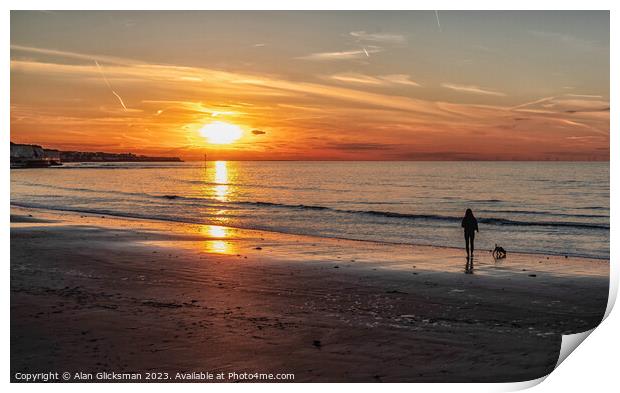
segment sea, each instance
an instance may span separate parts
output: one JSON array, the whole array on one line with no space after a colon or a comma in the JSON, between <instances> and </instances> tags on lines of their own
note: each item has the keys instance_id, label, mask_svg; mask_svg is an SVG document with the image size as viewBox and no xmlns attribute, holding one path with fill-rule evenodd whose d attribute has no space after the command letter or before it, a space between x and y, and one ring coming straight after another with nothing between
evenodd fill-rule
<instances>
[{"instance_id":1,"label":"sea","mask_svg":"<svg viewBox=\"0 0 620 393\"><path fill-rule=\"evenodd\" d=\"M610 246L610 218L609 163L578 162L376 162L213 161L208 162L160 163L69 163L60 167L11 170L11 205L156 220L226 226L314 236L400 244L427 245L442 247L465 247L460 221L466 209L471 207L480 224L475 248L487 250L498 244L508 251L608 259Z\"/></svg>"}]
</instances>

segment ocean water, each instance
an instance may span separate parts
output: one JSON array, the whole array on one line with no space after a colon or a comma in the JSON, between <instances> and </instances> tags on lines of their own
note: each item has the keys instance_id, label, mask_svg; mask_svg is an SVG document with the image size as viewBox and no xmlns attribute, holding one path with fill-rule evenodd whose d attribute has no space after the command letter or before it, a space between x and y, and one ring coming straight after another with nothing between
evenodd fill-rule
<instances>
[{"instance_id":1,"label":"ocean water","mask_svg":"<svg viewBox=\"0 0 620 393\"><path fill-rule=\"evenodd\" d=\"M604 258L609 259L609 163L575 162L256 162L217 162L162 163L92 163L70 164L56 168L11 170L11 204L21 206L226 226L379 242L459 247L464 243L460 220L466 208L471 208L479 221L480 232L476 238L476 249L491 249L496 243L511 251Z\"/></svg>"}]
</instances>

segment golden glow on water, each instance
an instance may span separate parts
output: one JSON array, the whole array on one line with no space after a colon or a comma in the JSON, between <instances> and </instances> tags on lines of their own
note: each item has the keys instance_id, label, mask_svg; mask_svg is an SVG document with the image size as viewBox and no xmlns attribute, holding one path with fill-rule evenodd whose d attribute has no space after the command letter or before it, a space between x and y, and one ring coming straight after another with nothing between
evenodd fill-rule
<instances>
[{"instance_id":1,"label":"golden glow on water","mask_svg":"<svg viewBox=\"0 0 620 393\"><path fill-rule=\"evenodd\" d=\"M218 241L206 241L205 245L207 252L223 254L231 254L232 252L232 247L231 247L229 242L217 240Z\"/></svg>"},{"instance_id":2,"label":"golden glow on water","mask_svg":"<svg viewBox=\"0 0 620 393\"><path fill-rule=\"evenodd\" d=\"M228 172L227 168L228 164L227 161L216 161L215 164L215 178L214 182L219 183L227 183L228 181Z\"/></svg>"},{"instance_id":3,"label":"golden glow on water","mask_svg":"<svg viewBox=\"0 0 620 393\"><path fill-rule=\"evenodd\" d=\"M228 178L228 165L227 161L216 161L215 166L214 183L220 183L214 187L216 199L223 202L227 201L228 191L229 193Z\"/></svg>"},{"instance_id":4,"label":"golden glow on water","mask_svg":"<svg viewBox=\"0 0 620 393\"><path fill-rule=\"evenodd\" d=\"M232 254L235 250L234 243L225 239L228 239L231 235L231 229L226 227L215 225L205 225L199 228L200 233L207 235L210 239L204 242L204 248L206 252L222 254Z\"/></svg>"},{"instance_id":5,"label":"golden glow on water","mask_svg":"<svg viewBox=\"0 0 620 393\"><path fill-rule=\"evenodd\" d=\"M228 228L220 226L212 225L208 225L210 226L206 226L206 230L209 236L217 238L227 238Z\"/></svg>"},{"instance_id":6,"label":"golden glow on water","mask_svg":"<svg viewBox=\"0 0 620 393\"><path fill-rule=\"evenodd\" d=\"M211 168L204 169L204 184L202 187L202 192L206 198L214 198L221 202L228 202L231 194L234 190L235 186L228 185L230 181L234 182L236 175L236 169L234 162L220 161L216 161ZM231 240L232 233L232 229L225 226L215 225L204 225L199 228L198 232L208 238L204 241L203 250L210 253L227 254L234 254L236 251L235 242ZM210 219L225 225L231 225L227 209L221 209L213 213L215 214Z\"/></svg>"}]
</instances>

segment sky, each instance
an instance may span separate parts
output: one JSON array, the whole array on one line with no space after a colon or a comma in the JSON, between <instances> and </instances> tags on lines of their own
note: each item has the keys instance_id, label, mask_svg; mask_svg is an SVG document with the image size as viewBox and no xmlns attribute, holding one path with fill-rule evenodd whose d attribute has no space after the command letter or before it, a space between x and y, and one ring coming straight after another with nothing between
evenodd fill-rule
<instances>
[{"instance_id":1,"label":"sky","mask_svg":"<svg viewBox=\"0 0 620 393\"><path fill-rule=\"evenodd\" d=\"M104 151L180 157L187 160L208 158L222 160L609 160L609 97L610 93L609 11L302 11L298 12L236 11L11 11L11 141L18 143L32 143L63 150ZM220 138L221 145L205 137L205 126L214 133L238 129L240 138Z\"/></svg>"}]
</instances>

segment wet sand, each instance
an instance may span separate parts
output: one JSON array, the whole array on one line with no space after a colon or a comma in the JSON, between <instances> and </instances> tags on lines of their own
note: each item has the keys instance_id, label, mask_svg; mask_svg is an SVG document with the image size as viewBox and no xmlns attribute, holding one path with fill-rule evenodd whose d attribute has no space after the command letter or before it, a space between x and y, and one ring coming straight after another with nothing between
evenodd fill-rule
<instances>
[{"instance_id":1,"label":"wet sand","mask_svg":"<svg viewBox=\"0 0 620 393\"><path fill-rule=\"evenodd\" d=\"M607 302L609 261L509 253L507 259L496 263L487 251L477 251L473 274L464 274L465 260L463 250L379 244L214 227L11 208L11 372L71 371L98 372L160 371L165 372L227 372L294 373L296 382L493 382L530 380L550 373L559 355L561 335L589 330L601 321Z\"/></svg>"}]
</instances>

